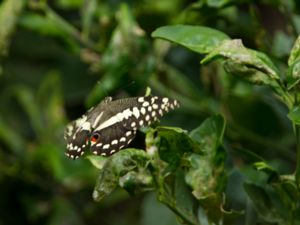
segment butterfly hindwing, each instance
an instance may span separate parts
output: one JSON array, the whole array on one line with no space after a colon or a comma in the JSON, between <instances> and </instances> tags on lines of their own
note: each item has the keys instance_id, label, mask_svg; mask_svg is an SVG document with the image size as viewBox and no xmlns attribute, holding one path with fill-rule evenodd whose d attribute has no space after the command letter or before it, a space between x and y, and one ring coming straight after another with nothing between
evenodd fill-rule
<instances>
[{"instance_id":1,"label":"butterfly hindwing","mask_svg":"<svg viewBox=\"0 0 300 225\"><path fill-rule=\"evenodd\" d=\"M111 155L116 152L125 147L132 141L135 136L136 132L136 130L128 130L124 127L117 124L112 126L103 129L103 130L93 132L91 136L91 151L93 154L107 156Z\"/></svg>"}]
</instances>

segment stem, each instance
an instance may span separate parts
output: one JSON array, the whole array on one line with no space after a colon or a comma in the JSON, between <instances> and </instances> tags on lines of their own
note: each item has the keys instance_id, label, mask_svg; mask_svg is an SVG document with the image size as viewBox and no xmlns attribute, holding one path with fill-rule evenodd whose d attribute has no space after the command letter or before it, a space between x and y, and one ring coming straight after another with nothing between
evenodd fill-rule
<instances>
[{"instance_id":1,"label":"stem","mask_svg":"<svg viewBox=\"0 0 300 225\"><path fill-rule=\"evenodd\" d=\"M277 94L280 100L281 99L286 105L290 110L293 105L293 97L286 91L282 82L281 81L277 81L277 86L274 86L273 89Z\"/></svg>"},{"instance_id":2,"label":"stem","mask_svg":"<svg viewBox=\"0 0 300 225\"><path fill-rule=\"evenodd\" d=\"M163 198L159 200L164 204L179 217L180 217L183 223L183 224L192 225L201 225L199 221L195 220L186 215L188 214L184 212L176 207L176 203L171 203L175 201L174 200L173 197L165 193L164 195L163 193Z\"/></svg>"},{"instance_id":3,"label":"stem","mask_svg":"<svg viewBox=\"0 0 300 225\"><path fill-rule=\"evenodd\" d=\"M79 42L87 47L92 49L94 48L94 44L88 39L84 36L82 36L78 30L73 26L65 20L47 5L45 5L44 10L47 16L54 21L68 34L70 35Z\"/></svg>"},{"instance_id":4,"label":"stem","mask_svg":"<svg viewBox=\"0 0 300 225\"><path fill-rule=\"evenodd\" d=\"M79 30L78 30L72 25L63 18L53 10L52 9L45 1L41 1L34 5L35 9L41 10L45 15L49 19L53 22L55 22L58 27L59 28L66 34L71 36L72 37L78 42L88 48L96 50L95 49L95 44L84 35L81 34Z\"/></svg>"}]
</instances>

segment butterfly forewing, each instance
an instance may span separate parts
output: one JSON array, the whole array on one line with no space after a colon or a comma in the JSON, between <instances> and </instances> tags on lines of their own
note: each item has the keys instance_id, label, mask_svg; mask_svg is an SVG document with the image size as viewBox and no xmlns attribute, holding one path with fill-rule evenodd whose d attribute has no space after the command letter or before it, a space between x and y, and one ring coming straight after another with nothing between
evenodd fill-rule
<instances>
[{"instance_id":1,"label":"butterfly forewing","mask_svg":"<svg viewBox=\"0 0 300 225\"><path fill-rule=\"evenodd\" d=\"M94 108L88 112L81 118L70 124L67 128L65 133L65 137L68 143L67 146L67 155L74 159L83 154L87 147L91 147L92 153L99 155L110 155L127 146L134 137L138 128L149 125L158 119L165 113L179 106L179 102L165 97L149 96L142 97L128 98L112 101L111 98L107 98Z\"/></svg>"},{"instance_id":2,"label":"butterfly forewing","mask_svg":"<svg viewBox=\"0 0 300 225\"><path fill-rule=\"evenodd\" d=\"M88 120L88 115L84 114L82 117L70 123L66 128L64 132L64 137L67 142L67 148L66 155L71 158L75 159L82 155L89 146L89 141L88 141L91 130L90 124Z\"/></svg>"}]
</instances>

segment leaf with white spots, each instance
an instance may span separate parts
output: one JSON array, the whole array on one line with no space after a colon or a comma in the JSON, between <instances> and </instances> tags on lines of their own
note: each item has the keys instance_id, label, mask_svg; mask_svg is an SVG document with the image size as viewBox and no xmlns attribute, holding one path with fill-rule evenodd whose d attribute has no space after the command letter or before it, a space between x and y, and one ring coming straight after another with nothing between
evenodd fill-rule
<instances>
[{"instance_id":1,"label":"leaf with white spots","mask_svg":"<svg viewBox=\"0 0 300 225\"><path fill-rule=\"evenodd\" d=\"M119 184L123 188L131 192L135 192L135 190L141 191L141 186L148 190L152 187L152 177L149 171L146 170L148 163L150 159L149 155L144 151L140 149L126 149L126 151L123 151L108 158L107 159L102 167L101 166L100 174L93 192L93 196L94 200L99 201L104 197L110 194ZM127 178L124 181L124 176ZM134 180L134 182L130 181Z\"/></svg>"}]
</instances>

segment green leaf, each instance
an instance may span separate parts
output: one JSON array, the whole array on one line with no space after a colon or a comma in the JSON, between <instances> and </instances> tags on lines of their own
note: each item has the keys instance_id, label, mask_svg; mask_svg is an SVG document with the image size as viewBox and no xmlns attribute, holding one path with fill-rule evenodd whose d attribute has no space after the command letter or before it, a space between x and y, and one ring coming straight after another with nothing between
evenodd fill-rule
<instances>
[{"instance_id":1,"label":"green leaf","mask_svg":"<svg viewBox=\"0 0 300 225\"><path fill-rule=\"evenodd\" d=\"M188 224L197 224L197 218L195 212L196 208L195 207L195 203L193 196L192 196L188 187L184 181L184 173L182 169L178 167L175 173L167 175L161 170L157 172L155 177L159 181L156 190L159 201L163 203L167 206L177 215L179 220L183 224L187 223Z\"/></svg>"},{"instance_id":2,"label":"green leaf","mask_svg":"<svg viewBox=\"0 0 300 225\"><path fill-rule=\"evenodd\" d=\"M95 186L94 190L93 195L94 200L99 201L109 194L119 185L131 193L139 192L141 188L150 187L152 182L150 174L146 172L146 167L147 169L149 159L149 155L145 151L137 149L127 149L119 152L113 155L106 160L104 165L100 172L100 174Z\"/></svg>"},{"instance_id":3,"label":"green leaf","mask_svg":"<svg viewBox=\"0 0 300 225\"><path fill-rule=\"evenodd\" d=\"M266 173L268 177L267 183L264 187L260 187L256 186L250 188L247 192L254 203L255 207L260 215L261 213L267 222L274 222L275 217L277 221L284 219L290 222L285 223L283 222L279 224L290 224L291 221L296 221L296 216L290 216L298 214L298 210L296 205L298 204L296 199L299 199L300 194L297 188L294 175L279 175L279 173L269 165L264 162L256 162L254 165L257 170L262 171ZM274 218L272 217L276 215Z\"/></svg>"},{"instance_id":4,"label":"green leaf","mask_svg":"<svg viewBox=\"0 0 300 225\"><path fill-rule=\"evenodd\" d=\"M124 89L124 86L128 86L128 77L144 88L145 83L147 83L147 79L152 75L155 64L152 56L147 54L149 47L143 31L138 25L134 19L129 7L125 4L121 4L120 9L117 14L118 23L117 27L113 30L108 46L105 51L101 56L101 60L96 62L94 66L101 70L101 73L104 74L97 84L94 87L87 98L86 105L91 106L109 94L121 88Z\"/></svg>"},{"instance_id":5,"label":"green leaf","mask_svg":"<svg viewBox=\"0 0 300 225\"><path fill-rule=\"evenodd\" d=\"M45 76L41 82L39 88L37 92L37 103L40 109L42 116L42 120L44 121L43 125L44 129L38 135L45 138L45 139L49 139L50 136L55 136L59 133L62 135L61 127L65 125L66 119L64 112L64 107L62 89L61 85L60 74L56 71L49 71Z\"/></svg>"},{"instance_id":6,"label":"green leaf","mask_svg":"<svg viewBox=\"0 0 300 225\"><path fill-rule=\"evenodd\" d=\"M288 65L291 66L297 61L299 60L300 56L300 37L299 35L295 42L290 53L290 55L288 61Z\"/></svg>"},{"instance_id":7,"label":"green leaf","mask_svg":"<svg viewBox=\"0 0 300 225\"><path fill-rule=\"evenodd\" d=\"M281 208L279 209L283 212L287 212L289 209L297 214L297 210L299 210L299 207L297 207L298 202L299 204L300 193L295 181L295 176L293 175L287 175L285 176L280 176L280 179L277 179L274 183L274 180L271 184L272 186L275 190L281 202ZM287 215L290 213L283 214L282 212L283 216L281 217L288 217Z\"/></svg>"},{"instance_id":8,"label":"green leaf","mask_svg":"<svg viewBox=\"0 0 300 225\"><path fill-rule=\"evenodd\" d=\"M74 26L65 20L58 14L54 11L46 4L41 4L40 9L44 11L44 15L40 15L31 13L28 13L23 16L20 21L20 25L26 28L34 31L41 34L55 37L59 37L71 49L75 52L79 52L81 46L79 44L83 44L90 47L94 45L90 41L84 38Z\"/></svg>"},{"instance_id":9,"label":"green leaf","mask_svg":"<svg viewBox=\"0 0 300 225\"><path fill-rule=\"evenodd\" d=\"M197 224L197 220L194 207L194 199L187 185L184 180L185 175L182 166L184 167L183 155L193 152L200 152L198 148L197 143L192 140L185 131L180 128L172 127L156 127L158 128L148 130L146 140L147 152L152 156L151 160L151 164L153 180L159 201L160 201L166 205L177 215L179 220L183 220L189 224Z\"/></svg>"},{"instance_id":10,"label":"green leaf","mask_svg":"<svg viewBox=\"0 0 300 225\"><path fill-rule=\"evenodd\" d=\"M222 58L226 60L224 66L227 72L231 73L235 75L241 76L252 83L259 84L264 84L269 85L275 87L279 87L277 82L281 80L280 79L279 72L272 62L264 53L249 49L244 47L240 39L234 40L229 40L224 41L221 45L217 47L204 58L200 63L207 63L217 58Z\"/></svg>"},{"instance_id":11,"label":"green leaf","mask_svg":"<svg viewBox=\"0 0 300 225\"><path fill-rule=\"evenodd\" d=\"M56 3L60 8L72 10L70 9L76 9L82 7L83 3L83 0L57 0Z\"/></svg>"},{"instance_id":12,"label":"green leaf","mask_svg":"<svg viewBox=\"0 0 300 225\"><path fill-rule=\"evenodd\" d=\"M3 143L16 154L22 155L24 154L25 144L25 138L18 133L19 132L15 132L15 130L4 121L2 116L0 116L0 139L2 143Z\"/></svg>"},{"instance_id":13,"label":"green leaf","mask_svg":"<svg viewBox=\"0 0 300 225\"><path fill-rule=\"evenodd\" d=\"M82 16L82 35L86 37L87 38L89 38L93 23L93 20L95 16L97 8L98 8L98 4L97 0L91 0L86 2L81 6L82 10L81 12Z\"/></svg>"},{"instance_id":14,"label":"green leaf","mask_svg":"<svg viewBox=\"0 0 300 225\"><path fill-rule=\"evenodd\" d=\"M54 36L58 36L60 37L64 35L64 32L62 32L60 27L58 27L54 21L49 19L48 17L37 14L30 13L26 13L21 17L20 21L20 25L26 28L44 35Z\"/></svg>"},{"instance_id":15,"label":"green leaf","mask_svg":"<svg viewBox=\"0 0 300 225\"><path fill-rule=\"evenodd\" d=\"M258 171L262 171L266 173L267 175L268 173L269 178L269 182L274 182L274 180L278 180L279 179L279 175L277 171L269 165L267 163L260 161L262 162L258 162L254 163L255 170L256 168Z\"/></svg>"},{"instance_id":16,"label":"green leaf","mask_svg":"<svg viewBox=\"0 0 300 225\"><path fill-rule=\"evenodd\" d=\"M152 184L153 180L149 170L146 168L139 168L138 171L130 171L123 176L119 178L119 186L125 189L129 194L134 195L143 192L147 191L151 191L154 189Z\"/></svg>"},{"instance_id":17,"label":"green leaf","mask_svg":"<svg viewBox=\"0 0 300 225\"><path fill-rule=\"evenodd\" d=\"M190 137L195 141L199 143L200 147L200 148L206 155L213 156L218 147L222 144L223 137L225 129L225 122L224 118L220 115L216 115L207 119L197 128L190 132Z\"/></svg>"},{"instance_id":18,"label":"green leaf","mask_svg":"<svg viewBox=\"0 0 300 225\"><path fill-rule=\"evenodd\" d=\"M159 158L168 163L171 170L175 170L180 165L182 158L182 154L190 152L196 152L200 153L200 150L197 144L188 136L187 132L180 128L172 127L157 127L155 131L157 135L157 139L156 144L159 150Z\"/></svg>"},{"instance_id":19,"label":"green leaf","mask_svg":"<svg viewBox=\"0 0 300 225\"><path fill-rule=\"evenodd\" d=\"M275 207L270 197L266 191L261 187L253 184L246 183L244 186L245 190L253 202L254 206L256 210L266 221L271 222L282 224L281 222L283 222L280 218L280 216Z\"/></svg>"},{"instance_id":20,"label":"green leaf","mask_svg":"<svg viewBox=\"0 0 300 225\"><path fill-rule=\"evenodd\" d=\"M93 166L94 166L98 169L102 170L107 160L107 157L92 155L88 155L86 158L91 162Z\"/></svg>"},{"instance_id":21,"label":"green leaf","mask_svg":"<svg viewBox=\"0 0 300 225\"><path fill-rule=\"evenodd\" d=\"M26 2L25 0L6 0L1 3L0 8L0 55L6 55L8 50L9 45L11 40L11 37L16 28L17 22Z\"/></svg>"},{"instance_id":22,"label":"green leaf","mask_svg":"<svg viewBox=\"0 0 300 225\"><path fill-rule=\"evenodd\" d=\"M287 85L289 90L290 90L295 87L296 87L300 86L298 84L300 80L300 35L296 40L292 49L289 56L288 63L289 67L287 71Z\"/></svg>"},{"instance_id":23,"label":"green leaf","mask_svg":"<svg viewBox=\"0 0 300 225\"><path fill-rule=\"evenodd\" d=\"M293 107L290 111L287 116L288 116L288 117L292 122L293 124L300 125L300 107L298 106L294 106L296 107Z\"/></svg>"},{"instance_id":24,"label":"green leaf","mask_svg":"<svg viewBox=\"0 0 300 225\"><path fill-rule=\"evenodd\" d=\"M222 41L229 39L227 35L220 31L210 28L201 26L181 25L173 25L171 26L167 26L161 27L157 29L152 33L152 37L164 39L175 43L183 46L193 51L200 53L207 53L216 47L219 46Z\"/></svg>"},{"instance_id":25,"label":"green leaf","mask_svg":"<svg viewBox=\"0 0 300 225\"><path fill-rule=\"evenodd\" d=\"M286 76L287 80L287 84L288 90L296 89L294 90L297 91L299 90L300 72L300 58L297 58L289 67L287 71L287 75Z\"/></svg>"},{"instance_id":26,"label":"green leaf","mask_svg":"<svg viewBox=\"0 0 300 225\"><path fill-rule=\"evenodd\" d=\"M223 193L225 189L227 177L225 172L224 165L226 157L226 154L224 150L221 146L225 127L225 122L222 116L217 115L207 119L197 128L190 133L191 138L198 143L203 153L202 155L193 153L185 156L184 159L188 167L185 177L185 181L192 189L192 194L201 202L203 207L208 213L208 217L213 221L219 221L222 217L223 197Z\"/></svg>"},{"instance_id":27,"label":"green leaf","mask_svg":"<svg viewBox=\"0 0 300 225\"><path fill-rule=\"evenodd\" d=\"M207 5L210 7L219 8L223 7L232 2L235 2L235 0L207 0Z\"/></svg>"},{"instance_id":28,"label":"green leaf","mask_svg":"<svg viewBox=\"0 0 300 225\"><path fill-rule=\"evenodd\" d=\"M191 154L184 159L188 165L188 170L185 177L186 183L191 187L193 191L193 195L198 199L203 199L207 198L211 196L216 196L216 197L224 192L227 178L226 179L226 174L224 169L224 165L226 157L225 151L221 148L220 148L213 159L195 154Z\"/></svg>"},{"instance_id":29,"label":"green leaf","mask_svg":"<svg viewBox=\"0 0 300 225\"><path fill-rule=\"evenodd\" d=\"M17 99L29 118L32 126L37 134L38 134L43 131L43 126L41 114L41 109L40 109L35 96L34 95L33 91L27 87L22 85L19 85L14 87L12 91L13 91Z\"/></svg>"}]
</instances>

